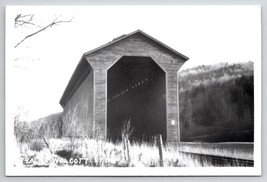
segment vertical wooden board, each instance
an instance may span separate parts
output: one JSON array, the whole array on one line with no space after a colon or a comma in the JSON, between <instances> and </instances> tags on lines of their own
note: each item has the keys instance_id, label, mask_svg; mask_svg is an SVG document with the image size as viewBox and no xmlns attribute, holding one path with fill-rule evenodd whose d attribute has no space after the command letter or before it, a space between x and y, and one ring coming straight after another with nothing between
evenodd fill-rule
<instances>
[{"instance_id":1,"label":"vertical wooden board","mask_svg":"<svg viewBox=\"0 0 267 182\"><path fill-rule=\"evenodd\" d=\"M95 132L98 136L96 137L102 137L106 138L106 96L106 70L101 69L100 71L99 69L95 71L95 94L94 92L95 100L95 129L94 127Z\"/></svg>"},{"instance_id":2,"label":"vertical wooden board","mask_svg":"<svg viewBox=\"0 0 267 182\"><path fill-rule=\"evenodd\" d=\"M167 141L171 141L180 142L179 119L178 102L178 82L177 72L175 71L169 72L171 71L167 72L167 116Z\"/></svg>"},{"instance_id":3,"label":"vertical wooden board","mask_svg":"<svg viewBox=\"0 0 267 182\"><path fill-rule=\"evenodd\" d=\"M83 135L84 137L88 137L92 136L93 116L93 83L93 72L91 72L82 83L71 98L67 103L64 109L63 114L63 136L70 136Z\"/></svg>"}]
</instances>

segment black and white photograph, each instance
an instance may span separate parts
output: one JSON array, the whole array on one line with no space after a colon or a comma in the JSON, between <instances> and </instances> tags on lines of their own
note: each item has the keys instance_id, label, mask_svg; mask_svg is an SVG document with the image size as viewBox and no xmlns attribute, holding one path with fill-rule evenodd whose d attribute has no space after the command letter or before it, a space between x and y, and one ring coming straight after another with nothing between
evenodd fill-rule
<instances>
[{"instance_id":1,"label":"black and white photograph","mask_svg":"<svg viewBox=\"0 0 267 182\"><path fill-rule=\"evenodd\" d=\"M115 5L95 6L6 6L5 61L5 172L7 176L256 176L261 175L261 7L256 5L152 5Z\"/></svg>"}]
</instances>

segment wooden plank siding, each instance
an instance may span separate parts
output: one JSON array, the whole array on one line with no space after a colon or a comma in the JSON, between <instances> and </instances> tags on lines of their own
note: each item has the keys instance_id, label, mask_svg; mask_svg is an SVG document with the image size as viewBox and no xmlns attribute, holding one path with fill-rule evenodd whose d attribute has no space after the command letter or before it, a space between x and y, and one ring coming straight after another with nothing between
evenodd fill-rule
<instances>
[{"instance_id":1,"label":"wooden plank siding","mask_svg":"<svg viewBox=\"0 0 267 182\"><path fill-rule=\"evenodd\" d=\"M94 136L97 137L102 138L106 138L106 129L107 131L106 124L106 103L107 105L106 96L106 80L107 82L106 75L107 75L106 70L102 69L96 69L95 74L95 121L95 125L94 132L95 132Z\"/></svg>"},{"instance_id":2,"label":"wooden plank siding","mask_svg":"<svg viewBox=\"0 0 267 182\"><path fill-rule=\"evenodd\" d=\"M179 105L178 98L178 75L177 71L168 71L167 74L167 118L167 138L168 142L173 142L180 141L179 121L179 112L178 103ZM176 121L174 125L172 125L172 120Z\"/></svg>"},{"instance_id":3,"label":"wooden plank siding","mask_svg":"<svg viewBox=\"0 0 267 182\"><path fill-rule=\"evenodd\" d=\"M73 136L78 137L82 137L86 135L86 137L92 137L93 131L94 111L93 113L94 107L93 101L94 95L94 88L93 86L94 74L92 70L68 101L64 108L62 117L63 119L63 136L67 136L68 137ZM75 130L77 131L72 131Z\"/></svg>"}]
</instances>

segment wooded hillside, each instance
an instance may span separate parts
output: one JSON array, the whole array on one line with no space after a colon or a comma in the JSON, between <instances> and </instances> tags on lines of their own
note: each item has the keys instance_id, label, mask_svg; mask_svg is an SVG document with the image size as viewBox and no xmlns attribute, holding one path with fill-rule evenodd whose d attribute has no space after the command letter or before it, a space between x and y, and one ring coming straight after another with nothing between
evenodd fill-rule
<instances>
[{"instance_id":1,"label":"wooded hillside","mask_svg":"<svg viewBox=\"0 0 267 182\"><path fill-rule=\"evenodd\" d=\"M198 66L198 67L182 71L179 74L179 94L181 137L181 141L223 142L232 142L236 141L243 142L252 142L254 133L254 92L253 69L253 65L252 61L247 63L233 64L222 64L211 66Z\"/></svg>"}]
</instances>

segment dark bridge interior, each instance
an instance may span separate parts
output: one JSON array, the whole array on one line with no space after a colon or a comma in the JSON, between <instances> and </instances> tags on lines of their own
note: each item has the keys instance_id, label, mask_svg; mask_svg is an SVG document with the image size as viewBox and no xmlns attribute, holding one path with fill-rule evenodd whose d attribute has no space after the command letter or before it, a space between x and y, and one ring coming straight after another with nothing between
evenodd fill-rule
<instances>
[{"instance_id":1,"label":"dark bridge interior","mask_svg":"<svg viewBox=\"0 0 267 182\"><path fill-rule=\"evenodd\" d=\"M152 139L157 134L162 134L163 140L166 141L166 89L165 72L149 57L142 57L124 56L119 60L108 70L107 87L107 124L108 138L114 141L121 140L121 129L124 123L130 119L131 125L134 129L132 134L131 139L136 141L147 141Z\"/></svg>"}]
</instances>

